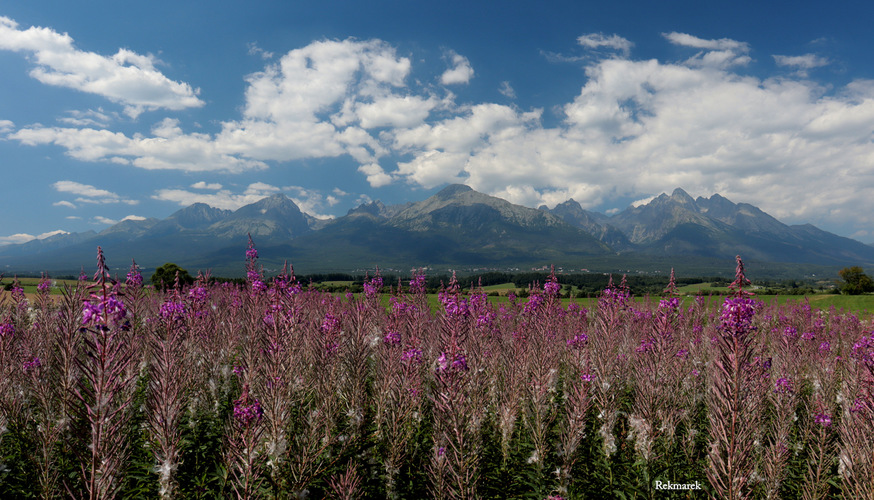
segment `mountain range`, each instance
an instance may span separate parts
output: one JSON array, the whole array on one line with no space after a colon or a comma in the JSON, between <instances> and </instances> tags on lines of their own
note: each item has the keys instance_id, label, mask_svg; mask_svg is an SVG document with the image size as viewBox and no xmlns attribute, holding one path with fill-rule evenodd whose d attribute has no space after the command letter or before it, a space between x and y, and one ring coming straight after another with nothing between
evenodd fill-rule
<instances>
[{"instance_id":1,"label":"mountain range","mask_svg":"<svg viewBox=\"0 0 874 500\"><path fill-rule=\"evenodd\" d=\"M163 219L125 220L102 231L66 234L0 247L0 271L27 273L72 273L93 268L97 245L102 247L113 269L125 270L133 259L146 270L171 261L189 269L209 269L222 276L242 275L247 236L251 235L259 250L265 270L278 269L286 259L300 272L350 271L377 266L402 270L418 267L524 269L552 264L570 269L597 269L607 271L675 268L689 272L719 274L732 271L735 254L766 269L831 269L849 265L874 265L874 247L808 225L786 225L750 204L734 203L718 194L694 199L680 188L611 216L585 210L572 199L553 207L529 208L478 192L464 185L451 185L421 202L387 206L378 201L364 204L335 219L325 221L304 214L293 201L280 193L230 212L197 202Z\"/></svg>"}]
</instances>

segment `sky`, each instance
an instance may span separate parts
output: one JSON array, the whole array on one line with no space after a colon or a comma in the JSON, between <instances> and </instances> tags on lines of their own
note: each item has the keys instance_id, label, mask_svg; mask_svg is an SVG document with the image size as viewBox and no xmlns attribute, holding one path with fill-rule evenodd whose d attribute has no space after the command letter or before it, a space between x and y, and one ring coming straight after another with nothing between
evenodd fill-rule
<instances>
[{"instance_id":1,"label":"sky","mask_svg":"<svg viewBox=\"0 0 874 500\"><path fill-rule=\"evenodd\" d=\"M362 203L380 199L385 204L422 200L453 182L530 207L553 206L572 198L589 210L612 214L680 187L695 197L718 193L735 202L751 203L789 225L808 223L870 244L874 237L874 2L754 1L462 1L150 1L0 1L0 244L23 242L64 232L100 231L124 219L164 218L195 201L230 210L282 192L309 214L322 218L338 217Z\"/></svg>"}]
</instances>

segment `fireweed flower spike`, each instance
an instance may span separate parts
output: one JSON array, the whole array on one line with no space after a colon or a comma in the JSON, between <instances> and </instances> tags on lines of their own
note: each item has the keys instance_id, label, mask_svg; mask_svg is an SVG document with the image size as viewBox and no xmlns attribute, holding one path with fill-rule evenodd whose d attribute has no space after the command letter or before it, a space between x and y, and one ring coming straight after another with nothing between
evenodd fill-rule
<instances>
[{"instance_id":1,"label":"fireweed flower spike","mask_svg":"<svg viewBox=\"0 0 874 500\"><path fill-rule=\"evenodd\" d=\"M80 415L90 426L90 442L88 446L88 466L82 468L84 485L90 499L114 497L120 485L119 476L126 461L128 442L122 432L130 416L129 407L133 396L132 387L136 371L128 369L133 357L133 348L120 334L121 329L128 326L121 323L126 314L124 305L118 298L116 288L111 284L102 249L98 247L96 282L91 288L99 289L99 293L90 295L98 303L86 302L83 313L86 337L84 343L87 355L77 359L77 364L85 377L73 391L75 397L81 404L77 409Z\"/></svg>"},{"instance_id":2,"label":"fireweed flower spike","mask_svg":"<svg viewBox=\"0 0 874 500\"><path fill-rule=\"evenodd\" d=\"M246 260L247 280L251 287L253 293L265 292L267 287L263 280L263 275L257 267L258 252L250 235L248 235L248 244L246 252Z\"/></svg>"},{"instance_id":3,"label":"fireweed flower spike","mask_svg":"<svg viewBox=\"0 0 874 500\"><path fill-rule=\"evenodd\" d=\"M709 481L720 497L734 499L749 496L749 482L755 466L754 444L763 406L762 365L756 362L756 345L752 335L756 330L753 321L760 304L748 297L749 293L742 291L742 286L749 283L744 274L742 261L738 255L735 281L732 288L735 292L733 296L725 300L722 309L709 381L708 402L711 431L709 459L711 464L707 472Z\"/></svg>"}]
</instances>

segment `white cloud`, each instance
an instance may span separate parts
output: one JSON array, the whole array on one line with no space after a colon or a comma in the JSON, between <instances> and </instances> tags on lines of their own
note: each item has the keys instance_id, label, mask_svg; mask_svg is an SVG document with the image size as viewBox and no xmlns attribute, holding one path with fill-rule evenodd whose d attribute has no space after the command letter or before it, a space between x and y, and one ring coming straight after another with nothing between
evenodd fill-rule
<instances>
[{"instance_id":1,"label":"white cloud","mask_svg":"<svg viewBox=\"0 0 874 500\"><path fill-rule=\"evenodd\" d=\"M53 206L61 206L74 209L77 208L76 205L71 202L63 200L53 203Z\"/></svg>"},{"instance_id":2,"label":"white cloud","mask_svg":"<svg viewBox=\"0 0 874 500\"><path fill-rule=\"evenodd\" d=\"M411 156L388 175L430 188L449 182L463 182L479 190L531 206L559 202L571 197L590 209L618 198L641 198L682 187L695 196L709 196L717 191L733 200L753 203L779 218L794 222L873 224L874 200L857 187L857 181L874 175L874 85L859 81L828 95L815 83L787 78L763 80L737 74L728 67L701 67L692 65L610 58L590 64L586 71L587 79L578 96L564 107L565 121L557 127L544 128L535 113L527 117L512 108L480 104L461 114L396 132L394 148ZM708 48L748 50L741 42L677 37L689 44ZM803 203L798 202L797 193L806 193Z\"/></svg>"},{"instance_id":3,"label":"white cloud","mask_svg":"<svg viewBox=\"0 0 874 500\"><path fill-rule=\"evenodd\" d=\"M662 35L672 43L677 45L709 50L728 50L742 52L749 52L749 47L747 43L725 38L716 40L712 39L704 39L688 34L676 32L673 32Z\"/></svg>"},{"instance_id":4,"label":"white cloud","mask_svg":"<svg viewBox=\"0 0 874 500\"><path fill-rule=\"evenodd\" d=\"M22 128L8 136L26 145L54 144L65 148L69 156L82 161L107 161L119 164L129 164L143 169L156 170L174 169L189 171L219 171L237 173L248 170L256 170L268 168L263 162L221 153L211 136L204 134L183 134L177 120L165 119L153 129L154 137L133 136L128 137L121 133L103 129L83 128L40 127Z\"/></svg>"},{"instance_id":5,"label":"white cloud","mask_svg":"<svg viewBox=\"0 0 874 500\"><path fill-rule=\"evenodd\" d=\"M196 189L215 190L219 190L223 188L222 184L218 183L207 183L203 181L199 181L191 185L190 187Z\"/></svg>"},{"instance_id":6,"label":"white cloud","mask_svg":"<svg viewBox=\"0 0 874 500\"><path fill-rule=\"evenodd\" d=\"M658 196L648 196L650 197L643 198L635 201L630 204L633 207L637 207L642 206L648 204L656 198Z\"/></svg>"},{"instance_id":7,"label":"white cloud","mask_svg":"<svg viewBox=\"0 0 874 500\"><path fill-rule=\"evenodd\" d=\"M80 127L107 127L113 121L114 117L107 113L101 108L94 110L86 110L88 111L75 110L67 111L70 116L59 118L58 121L65 124Z\"/></svg>"},{"instance_id":8,"label":"white cloud","mask_svg":"<svg viewBox=\"0 0 874 500\"><path fill-rule=\"evenodd\" d=\"M778 66L785 66L796 67L800 69L811 69L829 64L828 59L812 54L807 54L803 55L797 56L773 55L775 61Z\"/></svg>"},{"instance_id":9,"label":"white cloud","mask_svg":"<svg viewBox=\"0 0 874 500\"><path fill-rule=\"evenodd\" d=\"M392 182L392 177L386 173L380 165L376 163L372 163L370 164L358 166L358 171L366 175L366 179L372 188L376 188L388 185Z\"/></svg>"},{"instance_id":10,"label":"white cloud","mask_svg":"<svg viewBox=\"0 0 874 500\"><path fill-rule=\"evenodd\" d=\"M626 58L630 53L633 43L626 39L615 34L606 37L603 33L591 33L580 36L577 40L580 45L589 49L598 49L605 48L618 51L622 53Z\"/></svg>"},{"instance_id":11,"label":"white cloud","mask_svg":"<svg viewBox=\"0 0 874 500\"><path fill-rule=\"evenodd\" d=\"M274 57L274 53L265 50L260 48L256 43L252 42L248 44L248 54L258 56L264 59L270 59Z\"/></svg>"},{"instance_id":12,"label":"white cloud","mask_svg":"<svg viewBox=\"0 0 874 500\"><path fill-rule=\"evenodd\" d=\"M281 162L311 158L324 158L348 155L369 171L387 153L380 129L413 127L425 121L433 109L448 104L429 94L417 95L407 90L405 80L410 70L410 59L397 56L394 48L379 40L361 41L317 41L305 47L291 51L263 70L247 77L246 99L241 120L222 122L220 132L214 135L184 132L178 120L167 118L155 125L150 136L137 135L131 136L105 129L29 126L16 131L8 136L27 145L53 144L65 148L68 155L82 161L104 161L151 170L216 171L234 173L267 168L267 161Z\"/></svg>"},{"instance_id":13,"label":"white cloud","mask_svg":"<svg viewBox=\"0 0 874 500\"><path fill-rule=\"evenodd\" d=\"M123 203L131 205L137 204L138 200L125 199L116 194L109 191L97 188L91 185L83 184L73 181L64 180L56 182L51 186L59 192L72 194L80 196L75 200L81 203L107 204L114 203ZM69 206L75 208L75 206L68 202L59 202L55 205Z\"/></svg>"},{"instance_id":14,"label":"white cloud","mask_svg":"<svg viewBox=\"0 0 874 500\"><path fill-rule=\"evenodd\" d=\"M378 127L395 127L408 128L423 122L437 104L436 99L413 96L387 96L370 103L360 104L356 110L356 114L359 119L362 128L367 129Z\"/></svg>"},{"instance_id":15,"label":"white cloud","mask_svg":"<svg viewBox=\"0 0 874 500\"><path fill-rule=\"evenodd\" d=\"M784 67L795 68L798 75L802 77L807 77L809 70L819 67L825 66L829 64L829 59L813 54L803 54L805 55L796 56L774 55L773 57L777 66Z\"/></svg>"},{"instance_id":16,"label":"white cloud","mask_svg":"<svg viewBox=\"0 0 874 500\"><path fill-rule=\"evenodd\" d=\"M119 223L120 221L106 217L102 216L94 216L92 219L92 223L97 224L110 225L114 225Z\"/></svg>"},{"instance_id":17,"label":"white cloud","mask_svg":"<svg viewBox=\"0 0 874 500\"><path fill-rule=\"evenodd\" d=\"M443 85L464 84L468 83L474 75L474 71L470 64L469 60L465 57L451 51L447 56L451 61L453 66L445 71L441 76L440 80Z\"/></svg>"},{"instance_id":18,"label":"white cloud","mask_svg":"<svg viewBox=\"0 0 874 500\"><path fill-rule=\"evenodd\" d=\"M195 203L204 203L216 208L235 210L241 207L258 201L279 192L280 188L264 183L252 183L241 193L235 193L227 189L221 189L213 193L195 192L182 189L160 189L151 198L162 201L169 201L182 206L188 206Z\"/></svg>"},{"instance_id":19,"label":"white cloud","mask_svg":"<svg viewBox=\"0 0 874 500\"><path fill-rule=\"evenodd\" d=\"M125 107L125 113L134 118L144 111L160 109L179 110L192 107L198 107L204 104L197 96L199 89L194 89L187 83L172 81L155 68L157 61L152 55L141 55L126 49L120 49L113 56L105 56L76 49L71 36L58 33L49 28L33 27L21 30L13 19L0 16L0 49L33 54L35 66L29 75L45 84L65 87L102 96Z\"/></svg>"},{"instance_id":20,"label":"white cloud","mask_svg":"<svg viewBox=\"0 0 874 500\"><path fill-rule=\"evenodd\" d=\"M14 128L14 124L12 121L8 120L0 120L0 134L4 134L10 132L15 129Z\"/></svg>"},{"instance_id":21,"label":"white cloud","mask_svg":"<svg viewBox=\"0 0 874 500\"><path fill-rule=\"evenodd\" d=\"M290 197L300 209L303 212L320 219L334 219L333 215L325 215L320 212L326 208L334 205L338 202L332 195L324 196L320 191L307 189L299 186L289 186L282 189L291 193Z\"/></svg>"},{"instance_id":22,"label":"white cloud","mask_svg":"<svg viewBox=\"0 0 874 500\"><path fill-rule=\"evenodd\" d=\"M508 81L503 81L499 88L499 92L506 97L514 100L517 96L515 91Z\"/></svg>"},{"instance_id":23,"label":"white cloud","mask_svg":"<svg viewBox=\"0 0 874 500\"><path fill-rule=\"evenodd\" d=\"M131 220L135 221L139 221L146 220L146 217L139 216L135 215L128 215L121 220L124 221Z\"/></svg>"},{"instance_id":24,"label":"white cloud","mask_svg":"<svg viewBox=\"0 0 874 500\"><path fill-rule=\"evenodd\" d=\"M69 232L61 230L56 230L36 235L36 236L25 233L19 233L7 236L0 236L0 246L12 244L16 244L25 243L29 241L45 239L56 235L69 234Z\"/></svg>"},{"instance_id":25,"label":"white cloud","mask_svg":"<svg viewBox=\"0 0 874 500\"><path fill-rule=\"evenodd\" d=\"M673 44L702 50L685 62L688 66L700 67L723 68L748 65L752 59L747 55L750 50L749 44L731 39L704 39L683 33L671 32L662 35Z\"/></svg>"},{"instance_id":26,"label":"white cloud","mask_svg":"<svg viewBox=\"0 0 874 500\"><path fill-rule=\"evenodd\" d=\"M249 77L241 119L222 123L218 134L186 133L175 119L158 122L149 136L127 136L109 130L31 127L18 130L7 136L26 144L58 144L81 161L106 161L146 168L236 172L267 168L267 163L347 155L357 162L356 169L374 188L398 181L429 188L450 182L463 182L476 189L531 206L552 205L572 197L587 208L607 206L618 200L634 200L681 187L694 196L719 193L737 202L749 202L786 221L848 226L846 235L874 224L874 204L864 180L874 176L874 83L860 79L838 89L819 85L794 73L763 79L735 71L749 59L750 47L744 42L728 39L709 40L682 33L668 33L665 40L695 52L688 59L672 62L616 57L615 53L588 60L577 96L557 109L562 120L548 127L541 122L542 110L485 102L459 106L450 92L438 97L432 87L409 87L410 60L382 41L320 41L290 52ZM200 181L185 189L162 189L152 197L186 206L197 201L224 208L238 208L277 191L276 187L253 184L243 192ZM340 194L296 197L315 214L326 212ZM624 49L620 39L590 37L585 41L596 48ZM817 63L817 59L782 60L794 69Z\"/></svg>"}]
</instances>

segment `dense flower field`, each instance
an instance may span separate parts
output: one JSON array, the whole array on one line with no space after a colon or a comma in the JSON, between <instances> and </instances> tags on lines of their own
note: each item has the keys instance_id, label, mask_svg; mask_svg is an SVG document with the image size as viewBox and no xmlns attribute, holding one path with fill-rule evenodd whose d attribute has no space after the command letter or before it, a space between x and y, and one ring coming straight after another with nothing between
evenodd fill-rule
<instances>
[{"instance_id":1,"label":"dense flower field","mask_svg":"<svg viewBox=\"0 0 874 500\"><path fill-rule=\"evenodd\" d=\"M246 253L247 286L212 284L202 275L194 285L161 292L145 287L135 263L123 284L108 277L100 250L95 284L68 287L61 301L51 301L45 286L31 303L16 289L0 305L0 497L5 498L573 498L874 498L874 341L871 324L849 313L816 311L807 305L766 305L747 295L740 258L732 296L720 303L701 298L685 304L668 289L661 299L633 302L622 285L608 287L594 308L562 307L556 279L533 285L530 298L495 307L480 293L463 294L454 279L440 292L441 311L430 311L421 274L388 287L378 275L367 281L364 294L339 296L303 289L290 271L268 279L258 270L257 251L251 243ZM379 300L390 293L388 309Z\"/></svg>"}]
</instances>

